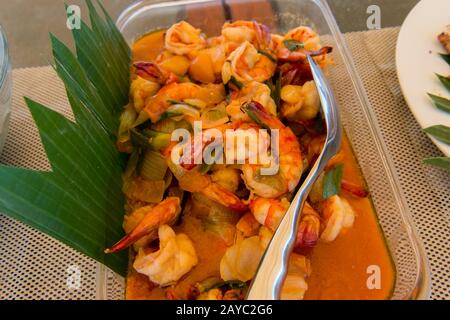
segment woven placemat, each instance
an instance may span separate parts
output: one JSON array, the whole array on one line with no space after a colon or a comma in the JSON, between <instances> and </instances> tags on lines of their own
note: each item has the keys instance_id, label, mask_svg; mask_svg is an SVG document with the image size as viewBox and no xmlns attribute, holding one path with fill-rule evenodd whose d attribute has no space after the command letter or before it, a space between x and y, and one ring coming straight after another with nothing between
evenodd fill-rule
<instances>
[{"instance_id":1,"label":"woven placemat","mask_svg":"<svg viewBox=\"0 0 450 320\"><path fill-rule=\"evenodd\" d=\"M430 262L432 273L432 299L448 299L450 295L450 260L449 256L450 240L450 174L445 171L422 165L421 160L426 157L442 155L421 131L403 99L396 76L394 56L395 45L399 29L392 28L375 31L352 33L346 35L346 39L353 54L357 69L363 81L380 126L387 147L390 152L415 223L423 242ZM98 292L98 267L97 263L53 239L35 230L0 214L0 299L94 299L100 296L120 297L120 285L117 292L103 294ZM66 115L69 119L73 119L65 94L64 87L50 66L13 70L13 96L11 124L4 151L0 158L1 163L41 170L49 170L50 168L36 128L30 114L23 101L25 95ZM81 273L81 282L78 289L66 284L78 269Z\"/></svg>"},{"instance_id":2,"label":"woven placemat","mask_svg":"<svg viewBox=\"0 0 450 320\"><path fill-rule=\"evenodd\" d=\"M395 49L399 28L389 28L374 31L350 33L346 35L346 41L352 53L357 70L362 80L372 106L374 110L386 145L396 169L402 189L417 229L423 242L431 268L432 284L432 299L450 299L450 172L421 164L424 158L443 155L423 132L410 111L403 97L397 77L395 65Z\"/></svg>"}]
</instances>

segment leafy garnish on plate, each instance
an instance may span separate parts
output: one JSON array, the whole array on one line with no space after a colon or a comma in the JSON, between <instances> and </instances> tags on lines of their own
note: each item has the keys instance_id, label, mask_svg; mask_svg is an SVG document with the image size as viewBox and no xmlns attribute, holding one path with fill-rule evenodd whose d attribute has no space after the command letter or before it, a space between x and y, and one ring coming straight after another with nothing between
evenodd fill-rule
<instances>
[{"instance_id":1,"label":"leafy garnish on plate","mask_svg":"<svg viewBox=\"0 0 450 320\"><path fill-rule=\"evenodd\" d=\"M446 98L428 93L428 95L432 100L437 108L443 111L450 113L450 100Z\"/></svg>"},{"instance_id":2,"label":"leafy garnish on plate","mask_svg":"<svg viewBox=\"0 0 450 320\"><path fill-rule=\"evenodd\" d=\"M450 54L442 54L441 52L440 56L450 65Z\"/></svg>"},{"instance_id":3,"label":"leafy garnish on plate","mask_svg":"<svg viewBox=\"0 0 450 320\"><path fill-rule=\"evenodd\" d=\"M444 86L446 87L446 89L450 91L450 79L447 77L436 73L436 75Z\"/></svg>"},{"instance_id":4,"label":"leafy garnish on plate","mask_svg":"<svg viewBox=\"0 0 450 320\"><path fill-rule=\"evenodd\" d=\"M51 40L55 62L55 70L63 81L75 119L74 123L60 114L25 97L26 103L37 125L42 142L52 168L51 172L36 171L0 165L0 211L11 217L19 220L59 240L73 248L102 263L121 275L125 275L128 261L126 252L115 255L106 255L102 251L123 235L122 224L124 209L121 178L124 160L115 147L114 140L118 130L120 112L128 100L130 51L124 39L102 6L98 3L104 14L104 19L99 15L91 0L85 0L88 5L92 29L82 22L81 28L73 30L77 55L73 54L65 45L51 34Z\"/></svg>"},{"instance_id":5,"label":"leafy garnish on plate","mask_svg":"<svg viewBox=\"0 0 450 320\"><path fill-rule=\"evenodd\" d=\"M448 157L435 157L431 158L428 158L423 160L424 163L445 169L450 170L450 158Z\"/></svg>"},{"instance_id":6,"label":"leafy garnish on plate","mask_svg":"<svg viewBox=\"0 0 450 320\"><path fill-rule=\"evenodd\" d=\"M422 130L431 135L438 140L450 145L450 127L442 125L436 125L424 129Z\"/></svg>"}]
</instances>

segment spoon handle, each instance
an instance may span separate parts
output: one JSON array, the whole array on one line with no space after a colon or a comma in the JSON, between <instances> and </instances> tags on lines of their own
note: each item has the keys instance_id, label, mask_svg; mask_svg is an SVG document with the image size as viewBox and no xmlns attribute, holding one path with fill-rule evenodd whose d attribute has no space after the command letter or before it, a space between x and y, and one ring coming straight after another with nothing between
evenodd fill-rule
<instances>
[{"instance_id":1,"label":"spoon handle","mask_svg":"<svg viewBox=\"0 0 450 320\"><path fill-rule=\"evenodd\" d=\"M339 151L342 137L341 124L336 102L330 87L320 68L312 58L308 56L308 58L320 98L322 106L321 111L326 123L327 135L323 150L297 193L274 235L262 259L247 295L247 300L274 300L280 298L280 294L286 275L289 261L289 257L293 248L301 215L301 210L308 195L314 183L332 157Z\"/></svg>"}]
</instances>

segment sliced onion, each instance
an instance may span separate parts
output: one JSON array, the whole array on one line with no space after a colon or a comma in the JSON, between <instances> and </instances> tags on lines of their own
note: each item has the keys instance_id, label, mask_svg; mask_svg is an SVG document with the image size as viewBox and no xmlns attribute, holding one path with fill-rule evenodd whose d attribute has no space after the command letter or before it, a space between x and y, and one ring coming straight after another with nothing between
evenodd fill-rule
<instances>
[{"instance_id":1,"label":"sliced onion","mask_svg":"<svg viewBox=\"0 0 450 320\"><path fill-rule=\"evenodd\" d=\"M135 122L137 117L137 113L136 112L131 104L128 104L123 112L120 117L120 122L118 134L118 142L123 143L130 140L130 134L129 130L133 127L133 125Z\"/></svg>"},{"instance_id":2,"label":"sliced onion","mask_svg":"<svg viewBox=\"0 0 450 320\"><path fill-rule=\"evenodd\" d=\"M140 169L140 176L147 180L152 181L163 181L167 171L168 166L166 160L163 155L158 152L150 150L147 150L144 154L142 158Z\"/></svg>"},{"instance_id":3,"label":"sliced onion","mask_svg":"<svg viewBox=\"0 0 450 320\"><path fill-rule=\"evenodd\" d=\"M201 220L204 227L207 230L214 233L223 239L227 245L232 245L234 241L236 228L235 226L239 219L240 215L233 211L209 199L204 195L197 193L192 193L192 206L191 213Z\"/></svg>"},{"instance_id":4,"label":"sliced onion","mask_svg":"<svg viewBox=\"0 0 450 320\"><path fill-rule=\"evenodd\" d=\"M168 118L160 121L152 125L152 129L158 132L170 134L175 130L178 129L185 129L191 132L192 130L192 126L189 122L185 120L181 120L177 121L176 120L172 118Z\"/></svg>"},{"instance_id":5,"label":"sliced onion","mask_svg":"<svg viewBox=\"0 0 450 320\"><path fill-rule=\"evenodd\" d=\"M132 180L125 182L123 186L123 191L126 196L130 199L142 201L150 203L158 203L162 201L164 196L165 190L165 180L151 181L143 179L139 177Z\"/></svg>"},{"instance_id":6,"label":"sliced onion","mask_svg":"<svg viewBox=\"0 0 450 320\"><path fill-rule=\"evenodd\" d=\"M167 109L168 112L175 113L179 113L184 115L182 116L185 116L190 117L194 119L198 119L200 118L200 114L199 110L195 108L185 104L174 104Z\"/></svg>"},{"instance_id":7,"label":"sliced onion","mask_svg":"<svg viewBox=\"0 0 450 320\"><path fill-rule=\"evenodd\" d=\"M206 129L217 127L226 123L229 122L229 118L225 107L226 106L221 106L223 105L208 109L203 112L201 116L202 126L205 130Z\"/></svg>"}]
</instances>

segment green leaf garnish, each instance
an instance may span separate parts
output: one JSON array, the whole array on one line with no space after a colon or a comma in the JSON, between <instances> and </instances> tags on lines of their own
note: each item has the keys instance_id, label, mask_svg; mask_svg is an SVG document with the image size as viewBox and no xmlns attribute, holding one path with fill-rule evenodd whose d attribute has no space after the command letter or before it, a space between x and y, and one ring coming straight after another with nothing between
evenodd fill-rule
<instances>
[{"instance_id":1,"label":"green leaf garnish","mask_svg":"<svg viewBox=\"0 0 450 320\"><path fill-rule=\"evenodd\" d=\"M131 139L134 146L136 146L141 147L145 149L149 148L150 149L152 148L151 143L152 140L151 137L148 137L144 134L133 128L133 129L130 130L131 135Z\"/></svg>"},{"instance_id":2,"label":"green leaf garnish","mask_svg":"<svg viewBox=\"0 0 450 320\"><path fill-rule=\"evenodd\" d=\"M271 97L275 103L278 113L281 108L281 77L279 74L276 78L275 85L273 82L273 78L272 78L266 82L267 86L270 88L271 92Z\"/></svg>"},{"instance_id":3,"label":"green leaf garnish","mask_svg":"<svg viewBox=\"0 0 450 320\"><path fill-rule=\"evenodd\" d=\"M340 164L336 166L336 167L329 171L325 173L325 174L323 182L323 199L327 199L339 193L341 189L341 183L343 174L344 164Z\"/></svg>"},{"instance_id":4,"label":"green leaf garnish","mask_svg":"<svg viewBox=\"0 0 450 320\"><path fill-rule=\"evenodd\" d=\"M277 61L276 57L275 57L269 53L263 50L259 49L258 48L258 53L265 56L270 60L275 63L277 63Z\"/></svg>"},{"instance_id":5,"label":"green leaf garnish","mask_svg":"<svg viewBox=\"0 0 450 320\"><path fill-rule=\"evenodd\" d=\"M237 87L239 90L243 88L244 86L244 84L238 80L233 76L232 75L229 81L229 83L230 83Z\"/></svg>"},{"instance_id":6,"label":"green leaf garnish","mask_svg":"<svg viewBox=\"0 0 450 320\"><path fill-rule=\"evenodd\" d=\"M160 117L159 121L167 119L172 118L183 116L183 114L178 112L171 112L167 111L163 113Z\"/></svg>"},{"instance_id":7,"label":"green leaf garnish","mask_svg":"<svg viewBox=\"0 0 450 320\"><path fill-rule=\"evenodd\" d=\"M423 160L424 163L430 165L438 167L445 169L450 170L450 158L448 157L435 157L431 158L428 158Z\"/></svg>"},{"instance_id":8,"label":"green leaf garnish","mask_svg":"<svg viewBox=\"0 0 450 320\"><path fill-rule=\"evenodd\" d=\"M442 125L436 125L423 129L423 131L431 135L438 140L450 145L450 127Z\"/></svg>"},{"instance_id":9,"label":"green leaf garnish","mask_svg":"<svg viewBox=\"0 0 450 320\"><path fill-rule=\"evenodd\" d=\"M102 7L104 18L100 17L91 1L87 0L92 29L82 22L81 29L73 31L77 56L55 37L51 36L56 71L64 83L72 110L75 117L75 123L56 112L38 103L26 98L26 103L37 125L42 142L52 168L52 172L42 172L0 165L0 211L33 227L59 240L73 248L102 263L121 275L126 275L128 260L126 252L107 256L102 250L114 243L123 236L122 224L124 212L124 198L122 192L122 170L125 165L124 160L115 147L115 136L118 131L119 115L128 101L130 56L130 51L125 41L111 19Z\"/></svg>"},{"instance_id":10,"label":"green leaf garnish","mask_svg":"<svg viewBox=\"0 0 450 320\"><path fill-rule=\"evenodd\" d=\"M292 39L288 39L283 41L284 46L290 51L296 51L299 49L305 48L304 47L304 43L302 43L296 40Z\"/></svg>"},{"instance_id":11,"label":"green leaf garnish","mask_svg":"<svg viewBox=\"0 0 450 320\"><path fill-rule=\"evenodd\" d=\"M436 73L436 75L444 86L446 87L446 89L450 91L450 80L449 78Z\"/></svg>"},{"instance_id":12,"label":"green leaf garnish","mask_svg":"<svg viewBox=\"0 0 450 320\"><path fill-rule=\"evenodd\" d=\"M247 114L252 121L253 121L261 127L261 128L270 130L270 127L261 120L259 116L257 116L255 112L250 108L249 109L248 105L253 102L246 102L248 103L244 103L241 107L241 111Z\"/></svg>"},{"instance_id":13,"label":"green leaf garnish","mask_svg":"<svg viewBox=\"0 0 450 320\"><path fill-rule=\"evenodd\" d=\"M442 54L441 52L440 56L450 65L450 54Z\"/></svg>"},{"instance_id":14,"label":"green leaf garnish","mask_svg":"<svg viewBox=\"0 0 450 320\"><path fill-rule=\"evenodd\" d=\"M438 109L442 110L446 112L450 113L450 100L443 97L442 97L428 93L428 95L432 100Z\"/></svg>"}]
</instances>

